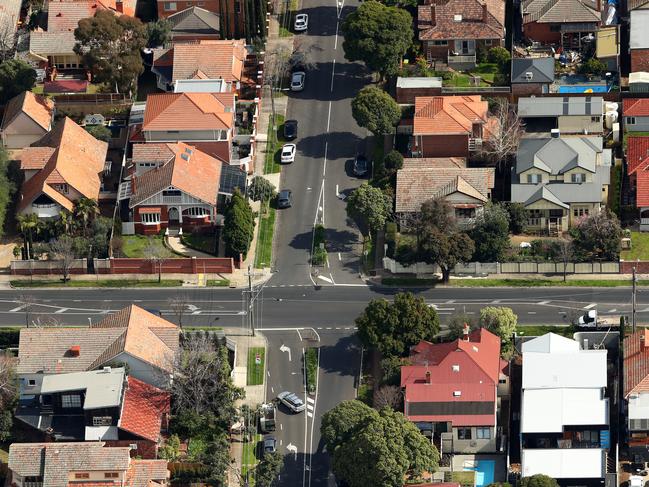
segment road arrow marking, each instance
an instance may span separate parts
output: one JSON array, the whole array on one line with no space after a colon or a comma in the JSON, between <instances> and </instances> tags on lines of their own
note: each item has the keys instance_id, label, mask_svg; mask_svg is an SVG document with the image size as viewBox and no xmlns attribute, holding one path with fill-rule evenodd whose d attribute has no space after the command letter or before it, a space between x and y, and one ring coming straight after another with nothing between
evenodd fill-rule
<instances>
[{"instance_id":1,"label":"road arrow marking","mask_svg":"<svg viewBox=\"0 0 649 487\"><path fill-rule=\"evenodd\" d=\"M592 308L598 305L596 303L592 303L588 305L583 308L583 309L587 310Z\"/></svg>"},{"instance_id":2,"label":"road arrow marking","mask_svg":"<svg viewBox=\"0 0 649 487\"><path fill-rule=\"evenodd\" d=\"M318 274L317 278L322 280L331 284L333 283L333 280L325 276L319 275Z\"/></svg>"},{"instance_id":3,"label":"road arrow marking","mask_svg":"<svg viewBox=\"0 0 649 487\"><path fill-rule=\"evenodd\" d=\"M283 344L280 347L280 351L283 352L288 352L289 363L290 362L292 361L291 356L291 352L290 348Z\"/></svg>"},{"instance_id":4,"label":"road arrow marking","mask_svg":"<svg viewBox=\"0 0 649 487\"><path fill-rule=\"evenodd\" d=\"M297 457L297 446L293 445L294 444L289 443L286 447L288 451L294 454L295 456L295 460Z\"/></svg>"},{"instance_id":5,"label":"road arrow marking","mask_svg":"<svg viewBox=\"0 0 649 487\"><path fill-rule=\"evenodd\" d=\"M196 305L190 304L188 304L186 305L189 311L194 311L198 310L198 307Z\"/></svg>"}]
</instances>

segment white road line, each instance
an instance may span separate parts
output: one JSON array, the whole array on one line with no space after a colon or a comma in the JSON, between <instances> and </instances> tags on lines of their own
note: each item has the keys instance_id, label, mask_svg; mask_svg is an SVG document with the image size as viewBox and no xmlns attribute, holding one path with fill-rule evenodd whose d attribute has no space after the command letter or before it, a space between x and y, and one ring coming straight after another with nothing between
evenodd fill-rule
<instances>
[{"instance_id":1,"label":"white road line","mask_svg":"<svg viewBox=\"0 0 649 487\"><path fill-rule=\"evenodd\" d=\"M339 197L339 186L340 185L336 184L335 191L336 197Z\"/></svg>"},{"instance_id":2,"label":"white road line","mask_svg":"<svg viewBox=\"0 0 649 487\"><path fill-rule=\"evenodd\" d=\"M337 253L338 259L340 261L342 261L341 254L340 252Z\"/></svg>"},{"instance_id":3,"label":"white road line","mask_svg":"<svg viewBox=\"0 0 649 487\"><path fill-rule=\"evenodd\" d=\"M271 386L271 391L273 395L274 393L274 388L275 387Z\"/></svg>"},{"instance_id":4,"label":"white road line","mask_svg":"<svg viewBox=\"0 0 649 487\"><path fill-rule=\"evenodd\" d=\"M584 309L590 309L598 305L596 303L592 303L588 305L583 308Z\"/></svg>"},{"instance_id":5,"label":"white road line","mask_svg":"<svg viewBox=\"0 0 649 487\"><path fill-rule=\"evenodd\" d=\"M333 275L330 273L329 275L331 279L331 281L335 287L336 284L334 280Z\"/></svg>"},{"instance_id":6,"label":"white road line","mask_svg":"<svg viewBox=\"0 0 649 487\"><path fill-rule=\"evenodd\" d=\"M28 306L27 304L23 304L10 310L8 311L11 312L17 312Z\"/></svg>"},{"instance_id":7,"label":"white road line","mask_svg":"<svg viewBox=\"0 0 649 487\"><path fill-rule=\"evenodd\" d=\"M307 397L307 405L312 404L316 403L315 402L315 400L310 397Z\"/></svg>"},{"instance_id":8,"label":"white road line","mask_svg":"<svg viewBox=\"0 0 649 487\"><path fill-rule=\"evenodd\" d=\"M338 34L339 27L339 23L337 21L336 27L335 42L334 46L334 50L338 49L337 48Z\"/></svg>"},{"instance_id":9,"label":"white road line","mask_svg":"<svg viewBox=\"0 0 649 487\"><path fill-rule=\"evenodd\" d=\"M60 314L65 312L69 309L67 308L62 308L60 309L56 311L55 310L55 314Z\"/></svg>"},{"instance_id":10,"label":"white road line","mask_svg":"<svg viewBox=\"0 0 649 487\"><path fill-rule=\"evenodd\" d=\"M549 303L551 301L542 301L537 304L539 305L545 305Z\"/></svg>"},{"instance_id":11,"label":"white road line","mask_svg":"<svg viewBox=\"0 0 649 487\"><path fill-rule=\"evenodd\" d=\"M501 300L499 299L495 299L497 300L493 300L492 299L491 304L497 304L501 302Z\"/></svg>"},{"instance_id":12,"label":"white road line","mask_svg":"<svg viewBox=\"0 0 649 487\"><path fill-rule=\"evenodd\" d=\"M327 126L327 132L329 132L330 123L331 113L332 102L330 100L329 105L328 111Z\"/></svg>"},{"instance_id":13,"label":"white road line","mask_svg":"<svg viewBox=\"0 0 649 487\"><path fill-rule=\"evenodd\" d=\"M331 82L330 91L333 92L334 79L335 71L335 59L333 60L332 71Z\"/></svg>"},{"instance_id":14,"label":"white road line","mask_svg":"<svg viewBox=\"0 0 649 487\"><path fill-rule=\"evenodd\" d=\"M528 314L533 315L537 314L536 312L532 311L528 311Z\"/></svg>"},{"instance_id":15,"label":"white road line","mask_svg":"<svg viewBox=\"0 0 649 487\"><path fill-rule=\"evenodd\" d=\"M618 310L615 308L614 308L610 310L609 309L608 313L614 313Z\"/></svg>"},{"instance_id":16,"label":"white road line","mask_svg":"<svg viewBox=\"0 0 649 487\"><path fill-rule=\"evenodd\" d=\"M311 412L307 411L307 417L311 418L312 416L313 418L313 414Z\"/></svg>"},{"instance_id":17,"label":"white road line","mask_svg":"<svg viewBox=\"0 0 649 487\"><path fill-rule=\"evenodd\" d=\"M323 178L326 174L327 157L328 141L326 141L325 144L324 156L323 171ZM323 183L324 183L324 179L323 179Z\"/></svg>"},{"instance_id":18,"label":"white road line","mask_svg":"<svg viewBox=\"0 0 649 487\"><path fill-rule=\"evenodd\" d=\"M452 299L450 300L445 301L445 304L451 304L455 302L457 300Z\"/></svg>"},{"instance_id":19,"label":"white road line","mask_svg":"<svg viewBox=\"0 0 649 487\"><path fill-rule=\"evenodd\" d=\"M325 276L319 275L318 274L317 278L322 280L331 284L333 283L333 280Z\"/></svg>"},{"instance_id":20,"label":"white road line","mask_svg":"<svg viewBox=\"0 0 649 487\"><path fill-rule=\"evenodd\" d=\"M280 424L280 430L283 430L283 424Z\"/></svg>"}]
</instances>

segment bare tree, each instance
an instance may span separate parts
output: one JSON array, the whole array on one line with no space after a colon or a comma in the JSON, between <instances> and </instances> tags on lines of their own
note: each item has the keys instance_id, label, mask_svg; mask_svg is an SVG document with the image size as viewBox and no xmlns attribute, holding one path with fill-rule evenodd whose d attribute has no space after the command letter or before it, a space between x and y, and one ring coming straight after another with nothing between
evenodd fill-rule
<instances>
[{"instance_id":1,"label":"bare tree","mask_svg":"<svg viewBox=\"0 0 649 487\"><path fill-rule=\"evenodd\" d=\"M171 252L161 243L152 238L149 238L143 250L143 255L146 260L151 263L153 270L158 272L158 282L161 282L161 277L163 261L171 257Z\"/></svg>"},{"instance_id":2,"label":"bare tree","mask_svg":"<svg viewBox=\"0 0 649 487\"><path fill-rule=\"evenodd\" d=\"M567 279L567 267L570 262L574 259L574 248L572 240L566 239L560 239L558 242L558 254L563 264L563 281L565 282Z\"/></svg>"},{"instance_id":3,"label":"bare tree","mask_svg":"<svg viewBox=\"0 0 649 487\"><path fill-rule=\"evenodd\" d=\"M57 260L58 266L63 278L63 283L67 282L75 257L74 247L72 238L66 235L63 235L50 243L49 248L51 255Z\"/></svg>"},{"instance_id":4,"label":"bare tree","mask_svg":"<svg viewBox=\"0 0 649 487\"><path fill-rule=\"evenodd\" d=\"M384 407L389 407L396 411L400 408L402 400L402 396L400 388L397 386L386 385L379 388L374 394L373 404L376 409L381 409Z\"/></svg>"},{"instance_id":5,"label":"bare tree","mask_svg":"<svg viewBox=\"0 0 649 487\"><path fill-rule=\"evenodd\" d=\"M33 306L36 302L36 298L32 295L27 295L23 294L19 296L18 301L22 307L25 314L25 327L29 328L30 318L30 314Z\"/></svg>"},{"instance_id":6,"label":"bare tree","mask_svg":"<svg viewBox=\"0 0 649 487\"><path fill-rule=\"evenodd\" d=\"M14 402L17 392L16 369L16 361L10 354L2 353L0 356L0 411L5 409Z\"/></svg>"},{"instance_id":7,"label":"bare tree","mask_svg":"<svg viewBox=\"0 0 649 487\"><path fill-rule=\"evenodd\" d=\"M182 321L184 314L188 309L188 300L186 295L179 294L169 299L168 302L171 309L178 320L178 323L181 329L182 327Z\"/></svg>"},{"instance_id":8,"label":"bare tree","mask_svg":"<svg viewBox=\"0 0 649 487\"><path fill-rule=\"evenodd\" d=\"M14 19L9 18L8 14L0 11L0 62L3 62L13 57L16 41L16 31L15 27L16 23Z\"/></svg>"},{"instance_id":9,"label":"bare tree","mask_svg":"<svg viewBox=\"0 0 649 487\"><path fill-rule=\"evenodd\" d=\"M498 165L507 161L518 149L519 144L524 132L524 126L520 118L508 100L503 98L498 98L494 107L493 112L494 123L490 128L491 135L487 141L483 143L481 155L487 160Z\"/></svg>"}]
</instances>

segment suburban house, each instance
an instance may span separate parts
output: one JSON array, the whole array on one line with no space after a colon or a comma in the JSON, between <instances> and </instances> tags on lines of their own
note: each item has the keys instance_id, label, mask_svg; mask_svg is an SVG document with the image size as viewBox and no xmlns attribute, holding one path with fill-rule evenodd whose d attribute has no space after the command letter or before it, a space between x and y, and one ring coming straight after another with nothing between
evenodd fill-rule
<instances>
[{"instance_id":1,"label":"suburban house","mask_svg":"<svg viewBox=\"0 0 649 487\"><path fill-rule=\"evenodd\" d=\"M442 454L451 453L498 453L500 446L500 421L508 422L506 418L499 418L500 398L509 394L509 381L506 371L508 364L500 358L500 339L483 328L469 333L467 325L463 338L447 343L433 343L422 341L411 349L409 364L401 367L401 386L404 391L404 415L436 444Z\"/></svg>"},{"instance_id":2,"label":"suburban house","mask_svg":"<svg viewBox=\"0 0 649 487\"><path fill-rule=\"evenodd\" d=\"M13 443L9 448L8 471L8 485L19 487L71 487L75 486L92 487L164 487L168 485L169 473L166 460L144 460L131 458L129 446L107 447L105 442L59 442L55 443Z\"/></svg>"},{"instance_id":3,"label":"suburban house","mask_svg":"<svg viewBox=\"0 0 649 487\"><path fill-rule=\"evenodd\" d=\"M495 120L488 113L488 102L482 99L480 95L448 96L416 97L413 124L412 156L425 158L454 157L462 157L466 158L481 150L483 143L488 143Z\"/></svg>"},{"instance_id":4,"label":"suburban house","mask_svg":"<svg viewBox=\"0 0 649 487\"><path fill-rule=\"evenodd\" d=\"M438 77L397 77L396 86L395 98L397 102L402 105L414 105L416 97L425 96L437 96L441 95L443 82L442 78Z\"/></svg>"},{"instance_id":5,"label":"suburban house","mask_svg":"<svg viewBox=\"0 0 649 487\"><path fill-rule=\"evenodd\" d=\"M606 65L606 69L613 72L617 72L621 69L619 68L620 46L620 25L611 25L609 26L601 26L596 35L596 46L595 57L601 61Z\"/></svg>"},{"instance_id":6,"label":"suburban house","mask_svg":"<svg viewBox=\"0 0 649 487\"><path fill-rule=\"evenodd\" d=\"M556 235L566 231L582 217L599 212L606 205L609 185L612 154L610 149L603 149L602 137L575 136L563 138L553 136L540 138L522 138L516 156L516 163L512 173L511 201L523 204L528 211L527 231L543 234Z\"/></svg>"},{"instance_id":7,"label":"suburban house","mask_svg":"<svg viewBox=\"0 0 649 487\"><path fill-rule=\"evenodd\" d=\"M170 15L167 19L171 27L170 38L174 41L202 40L213 39L220 39L221 34L220 23L220 16L213 12L209 11L197 6L193 6L186 9Z\"/></svg>"},{"instance_id":8,"label":"suburban house","mask_svg":"<svg viewBox=\"0 0 649 487\"><path fill-rule=\"evenodd\" d=\"M184 93L150 94L147 99L142 128L144 138L147 143L185 142L208 154L228 163L232 160L232 141L235 122L235 94L231 92L224 93Z\"/></svg>"},{"instance_id":9,"label":"suburban house","mask_svg":"<svg viewBox=\"0 0 649 487\"><path fill-rule=\"evenodd\" d=\"M635 206L639 211L641 231L649 231L649 136L632 136L627 138L626 161L631 193L635 195Z\"/></svg>"},{"instance_id":10,"label":"suburban house","mask_svg":"<svg viewBox=\"0 0 649 487\"><path fill-rule=\"evenodd\" d=\"M643 9L639 9L630 11L630 38L629 43L631 63L631 72L645 72L649 71L649 30L647 26L649 22L649 10Z\"/></svg>"},{"instance_id":11,"label":"suburban house","mask_svg":"<svg viewBox=\"0 0 649 487\"><path fill-rule=\"evenodd\" d=\"M607 450L610 446L609 425L609 401L606 396L607 380L607 349L581 350L579 342L551 333L522 343L522 388L520 426L521 440L521 476L527 477L537 474L545 474L555 479L562 485L601 485L606 474Z\"/></svg>"},{"instance_id":12,"label":"suburban house","mask_svg":"<svg viewBox=\"0 0 649 487\"><path fill-rule=\"evenodd\" d=\"M128 223L123 225L134 227L125 233L157 234L162 230L190 231L197 227L216 224L217 207L223 162L193 147L183 143L159 144L136 144L133 148L133 172L123 185L119 198L128 201Z\"/></svg>"},{"instance_id":13,"label":"suburban house","mask_svg":"<svg viewBox=\"0 0 649 487\"><path fill-rule=\"evenodd\" d=\"M152 71L156 75L158 88L164 91L173 91L174 83L179 80L194 79L220 79L228 85L224 91L236 91L240 88L244 72L244 65L247 55L247 51L244 40L200 40L196 42L175 42L170 48L154 49Z\"/></svg>"},{"instance_id":14,"label":"suburban house","mask_svg":"<svg viewBox=\"0 0 649 487\"><path fill-rule=\"evenodd\" d=\"M623 127L626 132L645 132L649 131L649 98L627 98L623 100L623 105L622 114L624 118L623 121L624 122Z\"/></svg>"},{"instance_id":15,"label":"suburban house","mask_svg":"<svg viewBox=\"0 0 649 487\"><path fill-rule=\"evenodd\" d=\"M649 390L647 386L649 379L649 333L647 329L642 328L632 334L628 335L624 338L624 377L623 392L627 405L627 422L626 426L627 435L626 442L631 456L639 456L645 461L649 461L649 401Z\"/></svg>"},{"instance_id":16,"label":"suburban house","mask_svg":"<svg viewBox=\"0 0 649 487\"><path fill-rule=\"evenodd\" d=\"M130 377L158 387L167 387L172 376L175 360L179 347L179 330L178 326L135 305L131 305L86 327L21 328L18 356L17 374L23 386L38 385L45 375L92 371L113 364L127 364Z\"/></svg>"},{"instance_id":17,"label":"suburban house","mask_svg":"<svg viewBox=\"0 0 649 487\"><path fill-rule=\"evenodd\" d=\"M527 131L548 133L553 129L558 129L561 134L601 134L604 129L604 98L592 96L580 97L569 96L557 97L531 97L518 98L518 115L525 122Z\"/></svg>"},{"instance_id":18,"label":"suburban house","mask_svg":"<svg viewBox=\"0 0 649 487\"><path fill-rule=\"evenodd\" d=\"M161 429L166 429L170 407L170 392L162 390L131 377L127 377L125 368L105 366L104 369L79 372L49 374L20 382L20 394L15 414L26 437L42 441L107 441L110 446L126 446L135 445L134 454L143 458L156 458L158 445L161 439Z\"/></svg>"},{"instance_id":19,"label":"suburban house","mask_svg":"<svg viewBox=\"0 0 649 487\"><path fill-rule=\"evenodd\" d=\"M58 122L51 131L22 151L18 157L20 161L20 167L24 174L24 178L17 205L17 213L22 214L35 213L40 218L58 217L61 210L72 211L77 200L83 197L99 201L102 190L102 175L105 169L108 144L96 139L71 119L67 117Z\"/></svg>"},{"instance_id":20,"label":"suburban house","mask_svg":"<svg viewBox=\"0 0 649 487\"><path fill-rule=\"evenodd\" d=\"M535 95L546 94L550 92L550 87L554 83L555 67L555 60L551 57L541 57L537 58L513 58L511 61L511 81L512 93L515 95Z\"/></svg>"},{"instance_id":21,"label":"suburban house","mask_svg":"<svg viewBox=\"0 0 649 487\"><path fill-rule=\"evenodd\" d=\"M217 14L222 18L221 27L222 37L238 39L247 37L246 22L248 15L246 11L248 3L242 0L179 0L175 1L161 0L157 0L158 19L167 18L176 13L197 6Z\"/></svg>"},{"instance_id":22,"label":"suburban house","mask_svg":"<svg viewBox=\"0 0 649 487\"><path fill-rule=\"evenodd\" d=\"M452 0L440 1L426 0L424 4L418 7L417 25L419 32L419 39L423 45L424 53L428 60L439 60L447 63L449 67L456 69L464 69L473 68L476 64L476 50L481 48L487 50L495 46L500 46L503 42L505 31L505 0Z\"/></svg>"},{"instance_id":23,"label":"suburban house","mask_svg":"<svg viewBox=\"0 0 649 487\"><path fill-rule=\"evenodd\" d=\"M31 91L26 91L13 98L6 104L0 128L2 143L7 149L21 149L27 147L40 139L52 129L54 110L54 102L48 98L33 94Z\"/></svg>"},{"instance_id":24,"label":"suburban house","mask_svg":"<svg viewBox=\"0 0 649 487\"><path fill-rule=\"evenodd\" d=\"M484 206L490 199L495 179L495 168L466 168L466 159L460 158L405 158L402 169L397 171L396 195L395 212L399 221L402 226L407 226L409 216L419 212L423 203L433 198L442 197L454 207L455 216L461 225L470 225L482 211Z\"/></svg>"},{"instance_id":25,"label":"suburban house","mask_svg":"<svg viewBox=\"0 0 649 487\"><path fill-rule=\"evenodd\" d=\"M589 34L593 34L597 31L602 19L600 0L521 0L521 10L523 30L523 36L529 40L547 44L557 44L564 48L576 48L581 47L582 38Z\"/></svg>"}]
</instances>

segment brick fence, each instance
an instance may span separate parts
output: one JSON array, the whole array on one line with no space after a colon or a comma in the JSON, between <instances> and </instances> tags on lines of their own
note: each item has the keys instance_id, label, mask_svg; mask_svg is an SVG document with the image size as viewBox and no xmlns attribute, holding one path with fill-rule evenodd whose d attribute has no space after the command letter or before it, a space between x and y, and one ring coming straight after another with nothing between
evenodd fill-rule
<instances>
[{"instance_id":1,"label":"brick fence","mask_svg":"<svg viewBox=\"0 0 649 487\"><path fill-rule=\"evenodd\" d=\"M626 274L630 274L633 272L633 268L635 267L637 274L649 274L649 261L620 261L620 273Z\"/></svg>"}]
</instances>

